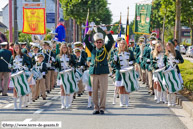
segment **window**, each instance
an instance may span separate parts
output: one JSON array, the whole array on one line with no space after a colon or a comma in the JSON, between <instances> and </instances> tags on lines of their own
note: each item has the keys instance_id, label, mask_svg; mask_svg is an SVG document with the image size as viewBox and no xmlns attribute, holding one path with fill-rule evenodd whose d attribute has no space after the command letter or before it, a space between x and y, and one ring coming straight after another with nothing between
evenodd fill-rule
<instances>
[{"instance_id":1,"label":"window","mask_svg":"<svg viewBox=\"0 0 193 129\"><path fill-rule=\"evenodd\" d=\"M24 0L24 2L41 2L41 0Z\"/></svg>"}]
</instances>

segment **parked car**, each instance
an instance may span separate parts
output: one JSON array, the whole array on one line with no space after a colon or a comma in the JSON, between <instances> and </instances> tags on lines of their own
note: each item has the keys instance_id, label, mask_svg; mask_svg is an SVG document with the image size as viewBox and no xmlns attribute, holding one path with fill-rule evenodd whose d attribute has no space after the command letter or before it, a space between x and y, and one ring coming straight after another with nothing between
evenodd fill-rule
<instances>
[{"instance_id":1,"label":"parked car","mask_svg":"<svg viewBox=\"0 0 193 129\"><path fill-rule=\"evenodd\" d=\"M193 46L189 46L187 49L186 54L187 57L193 57Z\"/></svg>"},{"instance_id":2,"label":"parked car","mask_svg":"<svg viewBox=\"0 0 193 129\"><path fill-rule=\"evenodd\" d=\"M182 54L186 54L186 50L184 46L182 45L180 45L180 51Z\"/></svg>"}]
</instances>

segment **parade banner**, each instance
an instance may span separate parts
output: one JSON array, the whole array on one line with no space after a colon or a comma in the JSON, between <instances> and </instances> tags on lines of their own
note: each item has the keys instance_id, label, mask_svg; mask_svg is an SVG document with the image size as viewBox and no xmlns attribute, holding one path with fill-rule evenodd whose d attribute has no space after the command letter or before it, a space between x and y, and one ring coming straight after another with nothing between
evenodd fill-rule
<instances>
[{"instance_id":1,"label":"parade banner","mask_svg":"<svg viewBox=\"0 0 193 129\"><path fill-rule=\"evenodd\" d=\"M138 34L150 34L150 21L151 9L152 5L148 4L136 4L135 17L135 32L133 33Z\"/></svg>"},{"instance_id":2,"label":"parade banner","mask_svg":"<svg viewBox=\"0 0 193 129\"><path fill-rule=\"evenodd\" d=\"M41 34L46 34L46 27L45 12L45 8L23 8L23 28L22 32L24 33L31 34L38 34L43 35Z\"/></svg>"}]
</instances>

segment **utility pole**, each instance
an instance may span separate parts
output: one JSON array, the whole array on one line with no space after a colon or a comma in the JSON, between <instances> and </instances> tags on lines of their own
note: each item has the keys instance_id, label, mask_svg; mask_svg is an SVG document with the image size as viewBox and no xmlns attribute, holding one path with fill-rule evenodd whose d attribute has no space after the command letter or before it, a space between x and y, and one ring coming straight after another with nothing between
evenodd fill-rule
<instances>
[{"instance_id":1,"label":"utility pole","mask_svg":"<svg viewBox=\"0 0 193 129\"><path fill-rule=\"evenodd\" d=\"M9 0L9 42L13 42L13 38L12 25L12 0Z\"/></svg>"},{"instance_id":2,"label":"utility pole","mask_svg":"<svg viewBox=\"0 0 193 129\"><path fill-rule=\"evenodd\" d=\"M57 17L58 14L58 8L57 10L58 4L58 0L55 0L55 28L57 26L58 22L57 23L58 18L57 20L58 16Z\"/></svg>"},{"instance_id":3,"label":"utility pole","mask_svg":"<svg viewBox=\"0 0 193 129\"><path fill-rule=\"evenodd\" d=\"M178 46L180 44L181 40L181 19L180 21L181 13L181 0L176 0L176 13L175 28L175 37L174 35L175 39L179 40L178 41Z\"/></svg>"},{"instance_id":4,"label":"utility pole","mask_svg":"<svg viewBox=\"0 0 193 129\"><path fill-rule=\"evenodd\" d=\"M14 0L14 42L18 41L18 30L17 17L17 0Z\"/></svg>"}]
</instances>

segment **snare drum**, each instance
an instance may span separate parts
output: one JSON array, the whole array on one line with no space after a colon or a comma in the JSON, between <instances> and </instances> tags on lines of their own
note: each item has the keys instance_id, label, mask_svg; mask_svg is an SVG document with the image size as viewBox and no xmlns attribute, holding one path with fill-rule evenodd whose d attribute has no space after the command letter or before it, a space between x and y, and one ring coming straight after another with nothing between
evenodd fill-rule
<instances>
[{"instance_id":1,"label":"snare drum","mask_svg":"<svg viewBox=\"0 0 193 129\"><path fill-rule=\"evenodd\" d=\"M19 72L12 74L11 77L12 82L17 92L17 96L25 96L25 95L30 93L31 92L30 89L26 76L24 71L19 71Z\"/></svg>"}]
</instances>

